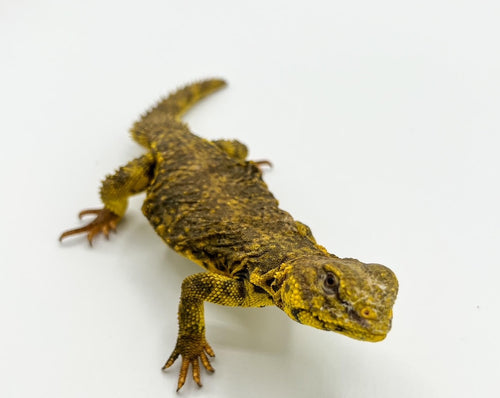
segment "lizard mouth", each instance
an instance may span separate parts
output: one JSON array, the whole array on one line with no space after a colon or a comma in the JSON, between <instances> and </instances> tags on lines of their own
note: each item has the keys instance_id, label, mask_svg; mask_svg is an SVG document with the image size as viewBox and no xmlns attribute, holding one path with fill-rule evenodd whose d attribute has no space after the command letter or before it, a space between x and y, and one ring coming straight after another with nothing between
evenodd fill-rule
<instances>
[{"instance_id":1,"label":"lizard mouth","mask_svg":"<svg viewBox=\"0 0 500 398\"><path fill-rule=\"evenodd\" d=\"M371 327L366 320L358 316L354 317L356 322L350 321L348 325L336 323L329 320L325 320L319 313L309 313L318 323L319 329L330 331L334 331L352 338L359 340L373 342L383 341L387 335L388 330L378 329Z\"/></svg>"}]
</instances>

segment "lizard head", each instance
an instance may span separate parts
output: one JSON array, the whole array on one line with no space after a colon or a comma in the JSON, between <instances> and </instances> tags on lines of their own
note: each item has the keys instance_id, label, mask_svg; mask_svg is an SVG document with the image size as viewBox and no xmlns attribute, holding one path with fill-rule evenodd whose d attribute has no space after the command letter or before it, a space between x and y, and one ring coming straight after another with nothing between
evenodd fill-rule
<instances>
[{"instance_id":1,"label":"lizard head","mask_svg":"<svg viewBox=\"0 0 500 398\"><path fill-rule=\"evenodd\" d=\"M398 282L393 272L385 266L377 264L365 264L355 259L341 259L333 257L302 257L284 264L276 274L274 299L278 307L284 310L287 315L298 322L324 330L335 331L356 339L375 342L383 340L391 328L392 316L392 308L398 292Z\"/></svg>"}]
</instances>

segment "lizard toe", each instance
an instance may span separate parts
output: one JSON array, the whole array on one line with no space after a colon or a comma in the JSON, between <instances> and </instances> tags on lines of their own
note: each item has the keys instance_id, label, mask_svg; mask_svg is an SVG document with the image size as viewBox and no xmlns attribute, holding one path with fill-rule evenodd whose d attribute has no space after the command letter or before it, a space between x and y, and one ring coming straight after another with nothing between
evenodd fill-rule
<instances>
[{"instance_id":1,"label":"lizard toe","mask_svg":"<svg viewBox=\"0 0 500 398\"><path fill-rule=\"evenodd\" d=\"M120 218L120 217L107 208L103 208L101 209L90 209L84 210L79 213L79 218L91 214L96 215L95 219L86 225L85 226L65 231L60 235L59 240L61 241L69 236L86 233L88 242L92 247L92 244L94 237L101 233L107 238L109 238L109 231L116 231L116 226Z\"/></svg>"}]
</instances>

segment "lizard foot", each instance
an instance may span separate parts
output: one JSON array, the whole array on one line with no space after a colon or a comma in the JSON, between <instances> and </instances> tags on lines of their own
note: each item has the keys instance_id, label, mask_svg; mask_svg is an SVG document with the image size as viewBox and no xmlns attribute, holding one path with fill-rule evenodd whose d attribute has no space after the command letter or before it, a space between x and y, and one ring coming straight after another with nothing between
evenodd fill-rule
<instances>
[{"instance_id":1,"label":"lizard foot","mask_svg":"<svg viewBox=\"0 0 500 398\"><path fill-rule=\"evenodd\" d=\"M185 383L190 365L192 366L192 371L193 379L200 388L202 385L200 375L200 370L199 359L207 371L214 372L214 368L212 367L208 358L207 354L211 357L215 356L214 351L204 338L201 342L197 343L190 341L183 344L183 340L178 341L174 350L161 370L165 370L171 366L181 354L182 360L178 381L177 391L179 391Z\"/></svg>"},{"instance_id":2,"label":"lizard foot","mask_svg":"<svg viewBox=\"0 0 500 398\"><path fill-rule=\"evenodd\" d=\"M103 233L106 238L109 238L109 231L116 231L116 226L120 218L120 217L105 207L101 209L89 209L81 211L79 215L80 220L84 216L91 214L96 215L95 219L88 224L82 227L66 231L60 235L59 240L61 241L68 236L83 233L87 233L87 238L90 245L92 246L92 241L94 237L100 233Z\"/></svg>"}]
</instances>

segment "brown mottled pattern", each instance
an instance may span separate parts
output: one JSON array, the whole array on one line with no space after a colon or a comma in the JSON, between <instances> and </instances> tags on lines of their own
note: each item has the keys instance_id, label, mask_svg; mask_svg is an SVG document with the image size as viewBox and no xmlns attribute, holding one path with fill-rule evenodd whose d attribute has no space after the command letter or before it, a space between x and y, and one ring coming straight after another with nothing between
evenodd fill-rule
<instances>
[{"instance_id":1,"label":"brown mottled pattern","mask_svg":"<svg viewBox=\"0 0 500 398\"><path fill-rule=\"evenodd\" d=\"M173 249L199 264L209 271L189 276L183 283L178 315L179 331L176 345L164 368L169 368L180 355L182 360L177 388L182 388L191 367L194 381L201 386L200 363L209 371L214 371L207 356L215 355L205 339L204 301L230 306L257 307L275 304L295 321L321 329L335 331L359 340L378 341L384 339L391 327L393 306L398 290L398 281L390 269L380 264L366 264L354 259L340 259L317 244L309 227L279 208L278 203L263 181L258 163L245 160L248 148L236 140L219 140L212 142L194 135L180 119L181 115L197 101L226 84L223 80L211 79L184 87L161 101L138 120L131 129L133 138L148 149L146 154L130 162L105 179L100 190L104 209L85 210L81 214L96 214L95 220L83 227L64 232L60 238L86 232L90 244L95 235L112 231L125 213L129 196L146 190L143 212L163 240Z\"/></svg>"},{"instance_id":2,"label":"brown mottled pattern","mask_svg":"<svg viewBox=\"0 0 500 398\"><path fill-rule=\"evenodd\" d=\"M260 170L250 162L233 160L212 143L191 134L180 122L172 121L170 125L155 132L157 144L152 146L153 155L159 159L154 180L148 189L143 211L158 233L168 245L212 271L220 271L230 275L246 267L250 273L257 267L264 271L278 267L284 260L303 253L320 254L320 250L306 237L300 234L292 217L286 212L278 208L278 203L262 180Z\"/></svg>"}]
</instances>

